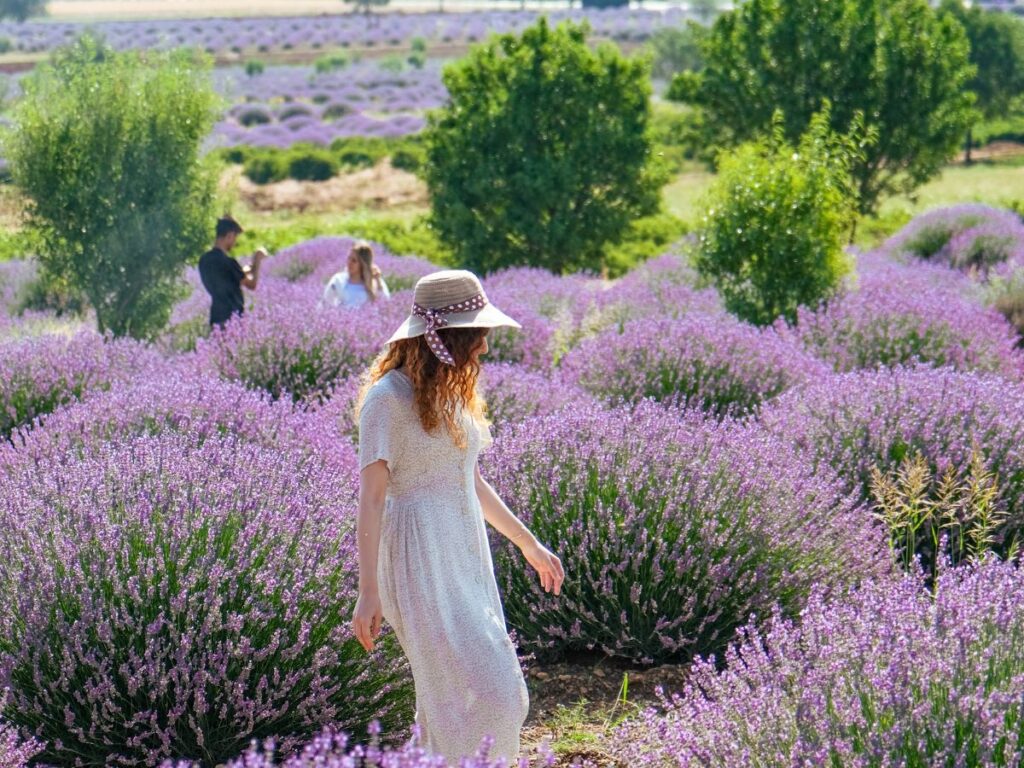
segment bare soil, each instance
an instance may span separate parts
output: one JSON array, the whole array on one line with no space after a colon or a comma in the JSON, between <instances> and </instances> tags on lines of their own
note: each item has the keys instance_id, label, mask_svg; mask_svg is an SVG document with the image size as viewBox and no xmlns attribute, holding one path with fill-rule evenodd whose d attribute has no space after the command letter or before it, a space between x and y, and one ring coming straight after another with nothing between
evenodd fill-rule
<instances>
[{"instance_id":1,"label":"bare soil","mask_svg":"<svg viewBox=\"0 0 1024 768\"><path fill-rule=\"evenodd\" d=\"M983 147L972 150L971 155L972 161L983 161L1004 159L1024 155L1024 144L1008 141L995 141ZM965 153L961 152L956 161L962 163L965 161Z\"/></svg>"},{"instance_id":2,"label":"bare soil","mask_svg":"<svg viewBox=\"0 0 1024 768\"><path fill-rule=\"evenodd\" d=\"M266 185L257 185L243 175L237 166L228 170L221 184L227 188L234 187L240 200L252 210L268 212L285 210L314 213L341 213L360 210L386 210L393 212L411 208L424 208L428 203L428 192L425 184L413 174L393 167L387 159L373 167L339 175L325 182L303 182L290 179Z\"/></svg>"},{"instance_id":3,"label":"bare soil","mask_svg":"<svg viewBox=\"0 0 1024 768\"><path fill-rule=\"evenodd\" d=\"M526 673L531 702L530 713L522 732L522 754L532 754L545 739L556 748L556 766L588 765L600 768L627 768L612 756L608 743L616 724L626 716L636 715L649 706L658 706L657 688L662 687L667 694L681 690L686 677L687 667L682 665L664 665L644 670L627 668L606 661L580 660L547 665L532 665ZM582 700L583 716L566 716ZM628 677L628 685L623 689L623 677Z\"/></svg>"}]
</instances>

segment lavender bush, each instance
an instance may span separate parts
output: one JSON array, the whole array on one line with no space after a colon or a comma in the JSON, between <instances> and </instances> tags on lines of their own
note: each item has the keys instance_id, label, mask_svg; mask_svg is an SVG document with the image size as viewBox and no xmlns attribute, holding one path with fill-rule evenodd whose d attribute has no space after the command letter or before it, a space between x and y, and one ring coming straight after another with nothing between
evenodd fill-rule
<instances>
[{"instance_id":1,"label":"lavender bush","mask_svg":"<svg viewBox=\"0 0 1024 768\"><path fill-rule=\"evenodd\" d=\"M724 314L690 313L678 319L642 319L627 323L621 332L613 328L583 341L560 360L560 370L567 379L600 398L633 402L648 398L682 407L698 408L716 415L744 414L794 385L827 374L827 367L770 328L761 329Z\"/></svg>"},{"instance_id":2,"label":"lavender bush","mask_svg":"<svg viewBox=\"0 0 1024 768\"><path fill-rule=\"evenodd\" d=\"M917 217L884 244L881 250L888 254L930 259L961 269L986 266L1016 257L1024 246L1024 228L1020 219L1014 212L980 204L966 204L933 210Z\"/></svg>"},{"instance_id":3,"label":"lavender bush","mask_svg":"<svg viewBox=\"0 0 1024 768\"><path fill-rule=\"evenodd\" d=\"M70 337L54 335L20 339L0 339L0 438L8 438L14 430L70 401L80 398L88 392L107 388L115 381L144 370L152 372L161 367L157 354L143 345L129 340L105 341L103 337L91 332L81 332Z\"/></svg>"},{"instance_id":4,"label":"lavender bush","mask_svg":"<svg viewBox=\"0 0 1024 768\"><path fill-rule=\"evenodd\" d=\"M873 467L887 474L895 473L905 459L921 454L933 475L943 475L951 468L957 481L968 479L974 452L979 452L984 470L995 474L996 504L1007 515L997 534L996 550L1004 554L1024 525L1024 390L995 376L925 368L853 373L835 376L787 393L763 410L760 421L770 430L808 455L816 467L835 469L847 490L866 502L870 500Z\"/></svg>"},{"instance_id":5,"label":"lavender bush","mask_svg":"<svg viewBox=\"0 0 1024 768\"><path fill-rule=\"evenodd\" d=\"M752 613L766 616L776 600L791 614L799 610L813 583L835 589L891 567L880 532L863 523L866 512L841 494L828 470L813 472L785 444L756 429L707 421L697 413L678 414L648 403L635 408L574 407L505 428L484 458L484 474L541 540L555 547L570 577L558 598L544 593L511 544L495 541L497 572L508 619L524 649L549 654L582 649L646 663L672 658L683 659L722 648Z\"/></svg>"},{"instance_id":6,"label":"lavender bush","mask_svg":"<svg viewBox=\"0 0 1024 768\"><path fill-rule=\"evenodd\" d=\"M667 702L664 716L653 710L622 728L614 740L619 759L630 765L739 768L751 766L962 766L972 768L1021 765L1024 755L1024 576L1016 566L992 562L944 571L932 595L915 577L866 585L844 600L829 599L816 589L797 624L777 613L764 631L750 625L725 656L726 669L720 672L714 658L697 663L684 690Z\"/></svg>"},{"instance_id":7,"label":"lavender bush","mask_svg":"<svg viewBox=\"0 0 1024 768\"><path fill-rule=\"evenodd\" d=\"M997 311L985 307L972 296L969 281L947 268L922 264L902 265L874 256L859 258L859 285L815 310L799 308L795 335L807 349L840 371L923 362L965 370L996 372L1017 380L1024 374L1024 358L1016 348L1016 332Z\"/></svg>"},{"instance_id":8,"label":"lavender bush","mask_svg":"<svg viewBox=\"0 0 1024 768\"><path fill-rule=\"evenodd\" d=\"M351 634L349 619L355 598L354 479L316 457L227 438L201 438L187 432L138 437L45 463L27 459L0 478L0 684L12 688L5 716L46 743L41 761L66 765L154 765L166 758L183 758L214 766L240 753L251 740L276 736L287 750L329 724L359 734L376 718L397 735L409 716L411 691L407 671L391 635L368 657Z\"/></svg>"},{"instance_id":9,"label":"lavender bush","mask_svg":"<svg viewBox=\"0 0 1024 768\"><path fill-rule=\"evenodd\" d=\"M532 417L553 413L566 406L581 407L590 404L592 399L586 392L571 384L520 365L504 363L486 363L483 369L481 385L487 404L487 413L493 424L494 430L498 432Z\"/></svg>"},{"instance_id":10,"label":"lavender bush","mask_svg":"<svg viewBox=\"0 0 1024 768\"><path fill-rule=\"evenodd\" d=\"M232 319L224 329L216 331L197 345L197 354L201 362L227 379L240 381L249 387L269 392L274 398L289 397L297 401L325 400L338 382L363 370L381 349L385 341L408 313L412 296L405 292L360 308L329 307L315 308L321 287L294 287L294 296L280 278L275 286L269 279L263 301L242 317Z\"/></svg>"},{"instance_id":11,"label":"lavender bush","mask_svg":"<svg viewBox=\"0 0 1024 768\"><path fill-rule=\"evenodd\" d=\"M25 739L19 734L18 730L0 718L0 765L4 768L28 768L31 759L41 751L42 745L33 739ZM6 705L7 694L0 694L0 713Z\"/></svg>"},{"instance_id":12,"label":"lavender bush","mask_svg":"<svg viewBox=\"0 0 1024 768\"><path fill-rule=\"evenodd\" d=\"M418 744L418 739L414 738L399 748L382 750L378 745L352 745L345 734L327 730L323 732L295 753L280 760L276 742L272 740L262 746L253 744L245 754L227 764L226 768L271 768L276 765L282 768L352 768L359 765L378 765L390 768L456 768L442 757L430 754ZM493 761L488 758L489 745L486 740L475 755L465 757L459 761L458 768L505 768L505 761ZM555 764L554 755L546 745L542 744L533 760L526 757L520 759L518 766L524 768L547 766L549 768ZM179 762L174 764L166 764L161 768L199 768L188 763ZM379 724L371 732L379 733Z\"/></svg>"}]
</instances>

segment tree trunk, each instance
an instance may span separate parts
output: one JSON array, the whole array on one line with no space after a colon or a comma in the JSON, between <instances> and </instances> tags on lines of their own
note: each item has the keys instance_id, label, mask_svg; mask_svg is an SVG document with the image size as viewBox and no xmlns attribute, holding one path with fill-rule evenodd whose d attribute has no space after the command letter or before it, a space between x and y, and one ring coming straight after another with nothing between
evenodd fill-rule
<instances>
[{"instance_id":1,"label":"tree trunk","mask_svg":"<svg viewBox=\"0 0 1024 768\"><path fill-rule=\"evenodd\" d=\"M971 165L973 161L972 160L971 154L973 139L973 128L968 128L965 147L965 165Z\"/></svg>"}]
</instances>

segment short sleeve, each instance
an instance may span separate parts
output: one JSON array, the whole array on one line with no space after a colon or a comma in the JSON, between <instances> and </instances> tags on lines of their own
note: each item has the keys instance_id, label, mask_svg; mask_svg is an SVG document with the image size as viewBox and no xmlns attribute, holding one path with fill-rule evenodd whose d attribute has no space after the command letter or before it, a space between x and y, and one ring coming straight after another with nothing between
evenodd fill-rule
<instances>
[{"instance_id":1,"label":"short sleeve","mask_svg":"<svg viewBox=\"0 0 1024 768\"><path fill-rule=\"evenodd\" d=\"M494 442L490 427L489 425L483 423L477 422L477 425L480 436L480 451L484 450L490 447Z\"/></svg>"},{"instance_id":2,"label":"short sleeve","mask_svg":"<svg viewBox=\"0 0 1024 768\"><path fill-rule=\"evenodd\" d=\"M387 461L389 470L392 470L398 444L397 425L396 421L398 401L395 397L382 390L380 385L376 384L368 391L360 412L359 425L359 460L360 470L379 460Z\"/></svg>"}]
</instances>

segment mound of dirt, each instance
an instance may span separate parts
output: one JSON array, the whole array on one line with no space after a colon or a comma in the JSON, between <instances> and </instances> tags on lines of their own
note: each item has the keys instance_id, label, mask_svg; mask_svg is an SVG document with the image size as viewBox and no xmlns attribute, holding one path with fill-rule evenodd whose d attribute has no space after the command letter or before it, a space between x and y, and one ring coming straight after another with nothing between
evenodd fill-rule
<instances>
[{"instance_id":1,"label":"mound of dirt","mask_svg":"<svg viewBox=\"0 0 1024 768\"><path fill-rule=\"evenodd\" d=\"M230 169L222 182L237 191L238 198L251 209L259 211L290 210L313 213L353 211L363 209L377 210L381 209L424 208L429 204L426 185L413 174L393 167L387 159L373 167L339 175L325 182L300 182L291 179L266 185L257 185L243 175L238 167Z\"/></svg>"}]
</instances>

